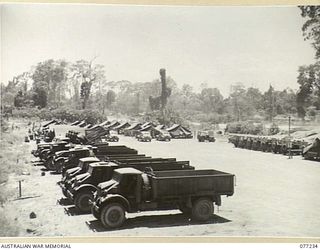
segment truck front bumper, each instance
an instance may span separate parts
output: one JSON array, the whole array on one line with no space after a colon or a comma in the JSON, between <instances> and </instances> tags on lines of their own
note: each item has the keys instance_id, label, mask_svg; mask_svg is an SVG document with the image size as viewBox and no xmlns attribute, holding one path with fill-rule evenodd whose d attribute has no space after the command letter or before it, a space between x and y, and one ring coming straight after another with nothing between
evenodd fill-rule
<instances>
[{"instance_id":1,"label":"truck front bumper","mask_svg":"<svg viewBox=\"0 0 320 250\"><path fill-rule=\"evenodd\" d=\"M74 195L72 191L71 193L71 191L67 189L65 192L68 199L73 202L74 200Z\"/></svg>"}]
</instances>

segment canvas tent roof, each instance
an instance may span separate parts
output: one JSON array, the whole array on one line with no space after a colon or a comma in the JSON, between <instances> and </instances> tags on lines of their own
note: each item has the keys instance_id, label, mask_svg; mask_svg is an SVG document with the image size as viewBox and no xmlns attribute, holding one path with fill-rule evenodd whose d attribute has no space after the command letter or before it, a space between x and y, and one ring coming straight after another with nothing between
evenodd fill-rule
<instances>
[{"instance_id":1,"label":"canvas tent roof","mask_svg":"<svg viewBox=\"0 0 320 250\"><path fill-rule=\"evenodd\" d=\"M175 124L170 127L166 129L168 130L167 131L171 132L172 131L176 130L177 129L182 125L179 124Z\"/></svg>"},{"instance_id":2,"label":"canvas tent roof","mask_svg":"<svg viewBox=\"0 0 320 250\"><path fill-rule=\"evenodd\" d=\"M78 125L78 126L83 127L85 126L86 122L85 121L81 121Z\"/></svg>"},{"instance_id":3,"label":"canvas tent roof","mask_svg":"<svg viewBox=\"0 0 320 250\"><path fill-rule=\"evenodd\" d=\"M120 129L126 126L130 126L131 125L127 122L124 122L120 124L117 126L113 128L115 129Z\"/></svg>"},{"instance_id":4,"label":"canvas tent roof","mask_svg":"<svg viewBox=\"0 0 320 250\"><path fill-rule=\"evenodd\" d=\"M152 127L153 129L153 125L151 124L148 125L143 127L141 127L140 131L147 131L151 129Z\"/></svg>"},{"instance_id":5,"label":"canvas tent roof","mask_svg":"<svg viewBox=\"0 0 320 250\"><path fill-rule=\"evenodd\" d=\"M52 120L48 122L44 125L42 126L45 127L46 127L52 124L54 124L58 121L54 120Z\"/></svg>"},{"instance_id":6,"label":"canvas tent roof","mask_svg":"<svg viewBox=\"0 0 320 250\"><path fill-rule=\"evenodd\" d=\"M103 122L97 125L101 126L104 126L111 123L110 122L110 121L107 120Z\"/></svg>"},{"instance_id":7,"label":"canvas tent roof","mask_svg":"<svg viewBox=\"0 0 320 250\"><path fill-rule=\"evenodd\" d=\"M139 123L134 123L129 127L128 126L127 130L140 129L141 128L141 124Z\"/></svg>"},{"instance_id":8,"label":"canvas tent roof","mask_svg":"<svg viewBox=\"0 0 320 250\"><path fill-rule=\"evenodd\" d=\"M74 126L79 124L81 122L78 120L76 121L70 124L72 125L70 126Z\"/></svg>"},{"instance_id":9,"label":"canvas tent roof","mask_svg":"<svg viewBox=\"0 0 320 250\"><path fill-rule=\"evenodd\" d=\"M104 126L105 128L110 129L114 127L119 125L119 122L117 121L112 121L111 123L106 126Z\"/></svg>"},{"instance_id":10,"label":"canvas tent roof","mask_svg":"<svg viewBox=\"0 0 320 250\"><path fill-rule=\"evenodd\" d=\"M167 131L172 132L178 130L178 129L185 134L191 134L192 132L188 129L179 124L176 124L172 125L169 129L168 127Z\"/></svg>"}]
</instances>

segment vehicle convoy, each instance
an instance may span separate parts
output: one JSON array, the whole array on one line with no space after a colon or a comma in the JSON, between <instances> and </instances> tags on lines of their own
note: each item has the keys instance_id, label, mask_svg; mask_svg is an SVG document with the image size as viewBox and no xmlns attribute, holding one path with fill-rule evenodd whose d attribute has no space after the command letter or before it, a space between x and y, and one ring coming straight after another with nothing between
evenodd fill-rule
<instances>
[{"instance_id":1,"label":"vehicle convoy","mask_svg":"<svg viewBox=\"0 0 320 250\"><path fill-rule=\"evenodd\" d=\"M121 226L125 221L125 216L126 212L131 213L142 211L157 210L169 210L178 208L187 216L195 220L206 221L210 218L214 211L214 203L219 206L221 205L221 195L232 196L234 193L234 175L216 170L193 170L163 171L145 172L132 168L120 168L113 171L112 179L108 181L98 184L98 191L94 194L94 200L92 204L92 214L101 221L104 227L109 228L116 228Z\"/></svg>"},{"instance_id":2,"label":"vehicle convoy","mask_svg":"<svg viewBox=\"0 0 320 250\"><path fill-rule=\"evenodd\" d=\"M199 131L197 135L197 138L199 142L204 142L206 141L211 142L215 142L214 131Z\"/></svg>"},{"instance_id":3,"label":"vehicle convoy","mask_svg":"<svg viewBox=\"0 0 320 250\"><path fill-rule=\"evenodd\" d=\"M82 174L78 174L63 185L61 184L62 192L69 200L73 201L75 205L80 211L85 212L90 212L91 205L88 201L93 199L93 194L97 189L97 185L100 183L111 179L113 174L114 169L122 168L126 168L128 165L119 163L112 162L95 162L89 164L87 173ZM190 166L188 162L177 162L165 161L165 159L161 162L148 162L147 164L144 162L140 163L140 162L130 165L133 168L143 171L146 169L152 169L152 171L182 170L189 169L194 169L194 167Z\"/></svg>"}]
</instances>

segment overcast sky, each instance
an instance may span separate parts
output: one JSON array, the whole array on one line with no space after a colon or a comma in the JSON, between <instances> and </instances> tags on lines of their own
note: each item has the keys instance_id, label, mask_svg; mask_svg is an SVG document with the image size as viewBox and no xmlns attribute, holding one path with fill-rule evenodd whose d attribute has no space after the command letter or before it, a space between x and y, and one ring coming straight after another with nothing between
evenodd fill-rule
<instances>
[{"instance_id":1,"label":"overcast sky","mask_svg":"<svg viewBox=\"0 0 320 250\"><path fill-rule=\"evenodd\" d=\"M105 66L107 79L111 81L126 80L137 82L151 81L159 77L159 68L166 68L168 73L180 86L185 83L190 84L196 89L205 81L209 87L218 87L225 96L229 93L230 85L236 82L242 82L248 87L253 86L265 91L271 83L277 90L289 87L297 89L297 70L300 65L313 63L315 53L309 42L303 40L301 28L305 20L300 15L300 10L296 7L200 7L144 6L76 5L19 4L2 6L1 67L2 67L1 82L7 83L13 76L29 70L31 66L48 59L64 59L71 61L82 59L91 60L94 56L98 56L95 62Z\"/></svg>"}]
</instances>

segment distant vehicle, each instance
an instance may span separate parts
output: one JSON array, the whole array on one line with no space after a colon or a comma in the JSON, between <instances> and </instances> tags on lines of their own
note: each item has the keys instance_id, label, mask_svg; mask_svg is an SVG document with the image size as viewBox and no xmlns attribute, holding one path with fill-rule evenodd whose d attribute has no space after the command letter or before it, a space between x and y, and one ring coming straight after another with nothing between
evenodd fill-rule
<instances>
[{"instance_id":1,"label":"distant vehicle","mask_svg":"<svg viewBox=\"0 0 320 250\"><path fill-rule=\"evenodd\" d=\"M164 130L162 130L157 137L157 140L162 141L171 141L171 136L169 132Z\"/></svg>"},{"instance_id":2,"label":"distant vehicle","mask_svg":"<svg viewBox=\"0 0 320 250\"><path fill-rule=\"evenodd\" d=\"M311 160L320 160L320 138L316 138L312 143L305 147L304 148L302 152L302 157L303 155L304 159Z\"/></svg>"},{"instance_id":3,"label":"distant vehicle","mask_svg":"<svg viewBox=\"0 0 320 250\"><path fill-rule=\"evenodd\" d=\"M149 132L140 132L140 134L138 134L136 138L137 138L138 141L147 142L151 142L152 136L151 138L151 133Z\"/></svg>"},{"instance_id":4,"label":"distant vehicle","mask_svg":"<svg viewBox=\"0 0 320 250\"><path fill-rule=\"evenodd\" d=\"M199 142L203 142L207 141L211 142L215 142L214 131L199 131L197 135L197 138Z\"/></svg>"},{"instance_id":5,"label":"distant vehicle","mask_svg":"<svg viewBox=\"0 0 320 250\"><path fill-rule=\"evenodd\" d=\"M119 137L117 135L116 131L111 130L108 135L103 136L101 139L103 139L109 142L117 142L119 141Z\"/></svg>"}]
</instances>

